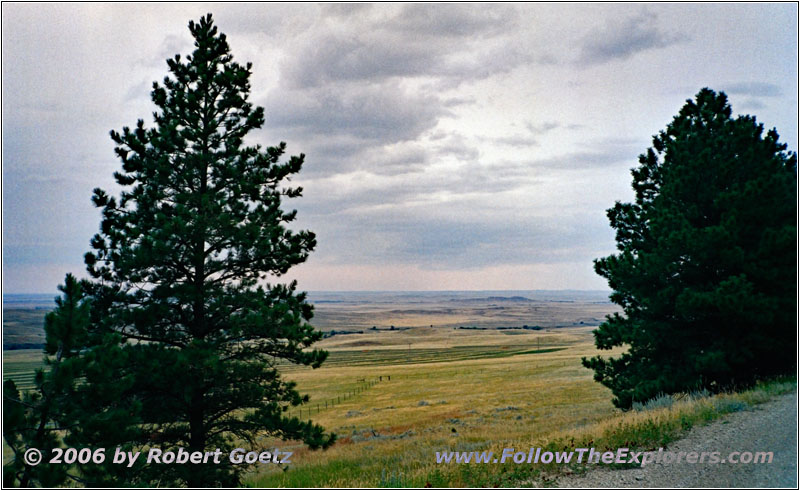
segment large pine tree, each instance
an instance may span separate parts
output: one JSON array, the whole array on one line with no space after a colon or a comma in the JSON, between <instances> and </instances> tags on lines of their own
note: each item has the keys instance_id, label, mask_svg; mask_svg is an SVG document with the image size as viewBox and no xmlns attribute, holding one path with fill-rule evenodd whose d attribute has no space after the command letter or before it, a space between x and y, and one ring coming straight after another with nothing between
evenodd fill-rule
<instances>
[{"instance_id":1,"label":"large pine tree","mask_svg":"<svg viewBox=\"0 0 800 491\"><path fill-rule=\"evenodd\" d=\"M625 408L663 392L667 393L702 388L714 390L750 383L759 378L796 370L796 294L797 248L796 238L797 154L787 152L774 129L765 133L753 116L733 117L725 94L703 89L679 111L667 128L653 138L653 147L639 157L639 167L632 169L635 203L617 203L607 214L616 233L618 253L595 261L596 273L608 279L614 301L625 313L612 315L594 332L597 348L604 349L626 345L627 351L619 357L584 359L584 365L595 370L595 379L613 390L616 405Z\"/></svg>"},{"instance_id":2,"label":"large pine tree","mask_svg":"<svg viewBox=\"0 0 800 491\"><path fill-rule=\"evenodd\" d=\"M322 336L309 323L313 310L295 284L279 284L276 279L306 259L316 244L313 232L289 230L296 213L281 210L282 199L300 196L302 190L285 184L303 165L303 154L281 161L286 144L266 148L245 144L244 137L264 124L264 110L249 103L251 66L234 63L225 35L218 32L210 14L188 25L196 46L191 56L167 59L170 75L152 87L151 97L157 108L154 127L148 129L140 119L135 128L110 132L123 168L113 175L124 190L118 200L97 188L92 201L102 209L101 231L91 240L94 251L86 255L88 270L96 280L93 295L98 330L106 332L127 364L119 368L119 397L137 404L135 419L141 444L202 450L229 449L235 443L250 442L254 449L259 434L302 440L313 448L328 446L334 439L315 423L286 417L286 408L304 401L292 383L281 379L278 366L282 361L319 367L327 353L308 348ZM149 478L145 469L139 475L142 482L199 486L238 485L242 466L212 465L159 466Z\"/></svg>"}]
</instances>

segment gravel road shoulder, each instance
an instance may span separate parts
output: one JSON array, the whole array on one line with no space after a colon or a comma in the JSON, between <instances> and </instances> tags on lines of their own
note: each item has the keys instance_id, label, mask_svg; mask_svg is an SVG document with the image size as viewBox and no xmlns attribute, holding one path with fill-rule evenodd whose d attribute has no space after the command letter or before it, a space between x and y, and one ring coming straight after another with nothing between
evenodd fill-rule
<instances>
[{"instance_id":1,"label":"gravel road shoulder","mask_svg":"<svg viewBox=\"0 0 800 491\"><path fill-rule=\"evenodd\" d=\"M752 488L777 487L798 488L797 466L798 458L797 394L793 392L778 397L748 410L731 414L724 419L708 425L693 428L686 437L669 445L664 450L675 452L706 452L719 451L723 459L731 452L773 452L772 463L761 464L703 463L691 464L685 463L675 464L653 463L641 468L619 470L601 469L593 470L581 476L564 476L557 481L557 487L581 488L674 487L705 488L735 487Z\"/></svg>"}]
</instances>

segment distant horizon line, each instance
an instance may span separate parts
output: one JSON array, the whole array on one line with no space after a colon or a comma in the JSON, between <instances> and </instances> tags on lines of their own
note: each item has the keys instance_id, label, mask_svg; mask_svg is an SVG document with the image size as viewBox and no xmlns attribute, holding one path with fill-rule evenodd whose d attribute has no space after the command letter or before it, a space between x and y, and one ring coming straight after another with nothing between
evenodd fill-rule
<instances>
[{"instance_id":1,"label":"distant horizon line","mask_svg":"<svg viewBox=\"0 0 800 491\"><path fill-rule=\"evenodd\" d=\"M582 289L568 288L562 289L544 288L538 289L474 289L454 290L450 289L444 290L316 290L308 289L299 291L304 291L308 293L433 293L482 292L595 292L599 293L612 292L612 289ZM3 296L10 295L16 295L20 296L27 295L61 295L57 292L52 293L46 292L25 292L5 293L4 291Z\"/></svg>"}]
</instances>

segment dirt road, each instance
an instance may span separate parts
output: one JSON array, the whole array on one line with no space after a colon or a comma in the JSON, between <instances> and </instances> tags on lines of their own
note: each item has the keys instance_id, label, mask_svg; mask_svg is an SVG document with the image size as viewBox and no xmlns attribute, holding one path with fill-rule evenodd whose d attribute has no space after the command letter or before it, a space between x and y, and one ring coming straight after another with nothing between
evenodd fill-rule
<instances>
[{"instance_id":1,"label":"dirt road","mask_svg":"<svg viewBox=\"0 0 800 491\"><path fill-rule=\"evenodd\" d=\"M797 465L798 454L797 393L790 393L749 410L731 414L724 419L705 426L693 428L685 438L670 445L664 449L674 452L720 452L722 460L732 452L773 452L772 463L758 464L710 463L698 464L675 464L653 463L641 468L622 470L597 469L579 477L569 476L559 479L558 487L596 488L655 487L723 488L728 487L754 488L773 487L798 488Z\"/></svg>"}]
</instances>

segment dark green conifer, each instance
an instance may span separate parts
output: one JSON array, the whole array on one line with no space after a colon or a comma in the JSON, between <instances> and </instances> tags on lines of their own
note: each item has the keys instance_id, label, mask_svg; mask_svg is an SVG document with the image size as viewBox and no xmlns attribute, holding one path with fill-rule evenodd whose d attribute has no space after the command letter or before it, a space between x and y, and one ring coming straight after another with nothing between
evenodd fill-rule
<instances>
[{"instance_id":1,"label":"dark green conifer","mask_svg":"<svg viewBox=\"0 0 800 491\"><path fill-rule=\"evenodd\" d=\"M72 274L66 274L64 285L58 286L63 295L56 298L56 309L45 316L46 344L44 350L44 369L37 370L34 381L35 389L20 393L13 380L7 380L3 387L3 436L13 455L3 468L3 487L54 487L66 483L72 474L69 465L49 462L54 448L65 448L63 435L71 433L80 415L75 403L78 381L82 374L84 362L80 353L85 346L89 321L89 305L79 283ZM28 448L40 451L41 461L38 465L29 465L23 457Z\"/></svg>"},{"instance_id":2,"label":"dark green conifer","mask_svg":"<svg viewBox=\"0 0 800 491\"><path fill-rule=\"evenodd\" d=\"M229 450L243 445L257 450L260 435L302 440L313 448L329 446L334 438L317 425L286 416L286 409L307 399L279 375L279 365L286 362L319 367L328 353L308 348L322 336L309 323L313 310L294 283L276 283L291 267L304 261L315 246L314 233L288 229L297 212L282 210L282 199L301 196L301 188L286 186L291 176L302 168L303 154L281 161L286 144L264 148L244 142L246 136L264 124L264 110L249 103L251 66L234 62L225 35L218 32L210 14L188 25L196 46L191 56L167 59L170 75L152 87L151 97L157 108L154 127L147 128L141 119L134 128L110 132L123 168L114 175L123 190L118 200L97 188L92 199L102 210L101 232L92 239L93 252L86 254L87 269L96 280L94 294L98 332L117 337L117 348L127 364L118 367L121 390L115 397L136 403L135 418L141 443L165 449L183 447L191 451ZM134 482L196 486L238 486L243 466L198 464L141 469Z\"/></svg>"},{"instance_id":3,"label":"dark green conifer","mask_svg":"<svg viewBox=\"0 0 800 491\"><path fill-rule=\"evenodd\" d=\"M584 359L584 365L594 370L596 380L613 389L615 405L625 408L663 392L668 393L703 388L714 390L753 383L756 379L796 371L796 297L797 245L796 240L797 160L794 152L787 152L774 129L766 133L753 116L732 117L726 94L703 89L679 111L667 128L653 138L653 147L639 157L639 167L632 169L635 202L617 204L607 212L616 234L618 253L595 261L596 273L608 279L613 299L624 311L609 317L595 332L596 345L602 350L625 345L629 349L619 357Z\"/></svg>"}]
</instances>

